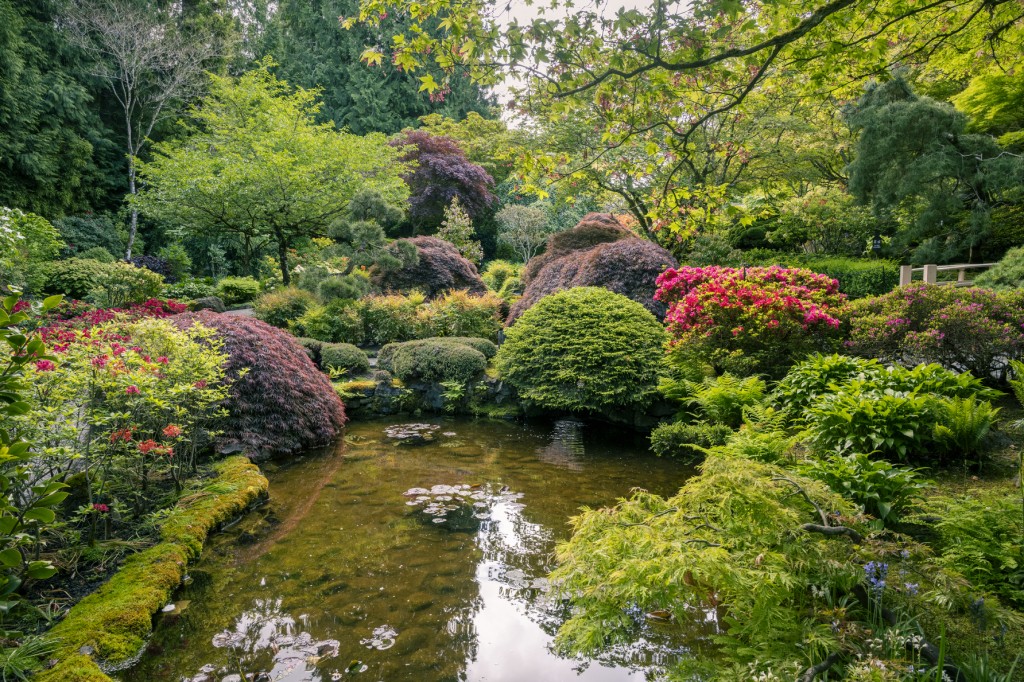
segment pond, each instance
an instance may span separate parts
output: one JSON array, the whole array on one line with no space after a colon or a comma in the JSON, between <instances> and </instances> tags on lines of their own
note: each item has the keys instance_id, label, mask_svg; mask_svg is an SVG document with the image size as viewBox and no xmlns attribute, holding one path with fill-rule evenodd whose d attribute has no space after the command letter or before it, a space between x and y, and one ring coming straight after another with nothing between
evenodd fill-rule
<instances>
[{"instance_id":1,"label":"pond","mask_svg":"<svg viewBox=\"0 0 1024 682\"><path fill-rule=\"evenodd\" d=\"M654 623L638 613L636 639L595 660L561 657L551 649L555 631L568 615L566 605L551 597L547 575L554 566L553 547L570 534L567 522L581 506L608 506L635 487L672 495L693 471L675 462L649 456L644 438L571 420L529 425L486 420L446 419L427 422L425 443L411 444L394 440L394 422L367 422L349 425L343 445L269 471L272 501L214 539L160 620L147 651L135 667L117 675L126 682L185 680L193 682L369 680L435 682L462 680L494 682L568 680L603 682L650 679L684 652L673 625Z\"/></svg>"}]
</instances>

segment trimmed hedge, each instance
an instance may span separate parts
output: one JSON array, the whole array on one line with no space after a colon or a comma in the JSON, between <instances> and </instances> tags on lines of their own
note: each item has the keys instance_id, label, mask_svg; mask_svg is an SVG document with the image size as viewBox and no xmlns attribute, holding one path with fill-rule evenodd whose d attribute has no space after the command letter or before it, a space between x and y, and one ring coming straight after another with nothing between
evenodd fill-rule
<instances>
[{"instance_id":1,"label":"trimmed hedge","mask_svg":"<svg viewBox=\"0 0 1024 682\"><path fill-rule=\"evenodd\" d=\"M253 306L255 316L267 323L280 328L287 328L289 322L297 319L318 302L313 293L291 286L265 293L255 300Z\"/></svg>"},{"instance_id":2,"label":"trimmed hedge","mask_svg":"<svg viewBox=\"0 0 1024 682\"><path fill-rule=\"evenodd\" d=\"M225 277L217 283L217 295L230 305L245 303L253 300L261 293L261 287L260 282L251 277Z\"/></svg>"},{"instance_id":3,"label":"trimmed hedge","mask_svg":"<svg viewBox=\"0 0 1024 682\"><path fill-rule=\"evenodd\" d=\"M354 345L345 343L327 343L320 346L320 366L324 371L337 370L343 370L350 376L362 374L369 371L370 366L367 354Z\"/></svg>"},{"instance_id":4,"label":"trimmed hedge","mask_svg":"<svg viewBox=\"0 0 1024 682\"><path fill-rule=\"evenodd\" d=\"M378 367L391 372L402 381L424 381L428 382L455 381L467 382L483 373L487 365L487 356L477 348L489 343L488 352L495 345L483 339L464 339L456 337L440 337L385 345L378 354Z\"/></svg>"}]
</instances>

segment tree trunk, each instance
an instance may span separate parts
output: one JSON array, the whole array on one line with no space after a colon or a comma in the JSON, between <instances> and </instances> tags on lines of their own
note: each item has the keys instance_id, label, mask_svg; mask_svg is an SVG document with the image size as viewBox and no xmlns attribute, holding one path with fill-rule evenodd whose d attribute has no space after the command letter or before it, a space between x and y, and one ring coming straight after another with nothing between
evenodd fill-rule
<instances>
[{"instance_id":1,"label":"tree trunk","mask_svg":"<svg viewBox=\"0 0 1024 682\"><path fill-rule=\"evenodd\" d=\"M130 216L129 231L128 239L125 254L125 260L130 261L132 257L132 249L136 236L138 224L138 211L133 205ZM137 195L136 176L136 171L134 161L134 157L129 157L129 191L132 196Z\"/></svg>"},{"instance_id":2,"label":"tree trunk","mask_svg":"<svg viewBox=\"0 0 1024 682\"><path fill-rule=\"evenodd\" d=\"M288 243L286 238L280 231L276 231L278 247L279 265L281 272L283 285L288 286L290 283L290 277L287 262Z\"/></svg>"}]
</instances>

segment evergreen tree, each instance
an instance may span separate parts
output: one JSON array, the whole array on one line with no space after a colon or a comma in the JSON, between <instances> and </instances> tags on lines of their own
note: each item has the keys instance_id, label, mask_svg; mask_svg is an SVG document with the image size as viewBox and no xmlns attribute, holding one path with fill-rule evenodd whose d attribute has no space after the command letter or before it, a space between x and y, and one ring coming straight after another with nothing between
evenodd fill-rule
<instances>
[{"instance_id":1,"label":"evergreen tree","mask_svg":"<svg viewBox=\"0 0 1024 682\"><path fill-rule=\"evenodd\" d=\"M387 18L383 28L358 27L347 31L340 27L338 18L359 14L359 0L282 0L265 37L263 52L280 62L279 74L288 82L307 88L321 87L324 105L319 121L333 120L337 126L356 134L372 132L396 133L404 128L417 125L420 117L435 112L459 120L472 110L488 117L489 103L478 86L471 84L467 78L454 77L449 80L449 90L430 95L420 91L422 74L412 75L387 62L371 69L360 62L360 56L367 46L406 28L410 21L406 18Z\"/></svg>"},{"instance_id":2,"label":"evergreen tree","mask_svg":"<svg viewBox=\"0 0 1024 682\"><path fill-rule=\"evenodd\" d=\"M1013 200L1024 185L1024 163L1020 157L1004 153L991 135L966 134L966 117L950 105L915 94L901 77L888 82L871 86L857 104L848 111L848 122L860 135L855 150L855 157L849 168L851 192L861 201L871 204L880 216L901 215L908 224L896 237L901 246L914 249L914 260L940 262L971 257L988 234L991 209Z\"/></svg>"},{"instance_id":3,"label":"evergreen tree","mask_svg":"<svg viewBox=\"0 0 1024 682\"><path fill-rule=\"evenodd\" d=\"M81 55L71 48L55 28L54 3L49 0L0 0L0 204L24 209L52 218L68 213L88 211L102 201L110 182L96 160L105 156L105 131L78 67Z\"/></svg>"}]
</instances>

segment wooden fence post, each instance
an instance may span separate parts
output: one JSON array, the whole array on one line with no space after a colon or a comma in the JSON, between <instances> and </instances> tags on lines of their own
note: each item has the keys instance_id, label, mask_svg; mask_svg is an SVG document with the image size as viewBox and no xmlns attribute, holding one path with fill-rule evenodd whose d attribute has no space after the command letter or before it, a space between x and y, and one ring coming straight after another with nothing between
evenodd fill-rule
<instances>
[{"instance_id":1,"label":"wooden fence post","mask_svg":"<svg viewBox=\"0 0 1024 682\"><path fill-rule=\"evenodd\" d=\"M900 278L899 283L901 287L911 283L913 276L913 269L912 265L900 265Z\"/></svg>"},{"instance_id":2,"label":"wooden fence post","mask_svg":"<svg viewBox=\"0 0 1024 682\"><path fill-rule=\"evenodd\" d=\"M924 266L924 279L925 283L932 284L937 284L937 264L929 264Z\"/></svg>"}]
</instances>

